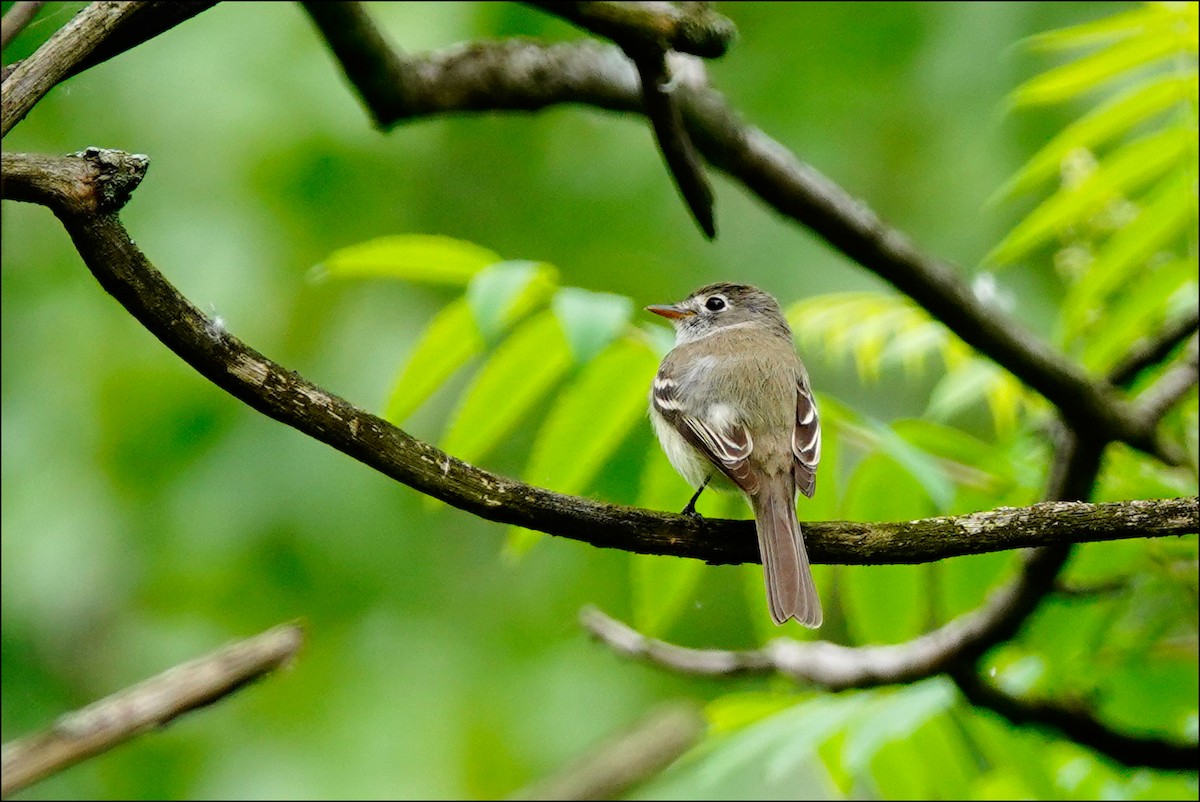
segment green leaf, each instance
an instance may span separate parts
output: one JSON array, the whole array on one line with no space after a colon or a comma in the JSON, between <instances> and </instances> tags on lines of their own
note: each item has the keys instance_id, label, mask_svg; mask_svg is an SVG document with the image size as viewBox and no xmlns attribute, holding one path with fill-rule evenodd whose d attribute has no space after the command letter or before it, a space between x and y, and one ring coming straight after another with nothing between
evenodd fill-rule
<instances>
[{"instance_id":1,"label":"green leaf","mask_svg":"<svg viewBox=\"0 0 1200 802\"><path fill-rule=\"evenodd\" d=\"M1092 111L1067 127L1042 147L1026 165L990 199L989 203L1029 190L1039 183L1058 176L1063 162L1071 152L1079 148L1092 150L1160 113L1182 103L1197 104L1197 74L1193 71L1182 75L1174 74L1162 76L1138 84Z\"/></svg>"},{"instance_id":2,"label":"green leaf","mask_svg":"<svg viewBox=\"0 0 1200 802\"><path fill-rule=\"evenodd\" d=\"M571 354L566 339L555 315L546 310L522 324L499 346L468 387L441 443L444 450L468 462L475 462L485 457L565 374L571 366Z\"/></svg>"},{"instance_id":3,"label":"green leaf","mask_svg":"<svg viewBox=\"0 0 1200 802\"><path fill-rule=\"evenodd\" d=\"M1081 279L1071 287L1063 304L1064 342L1069 342L1091 323L1090 316L1115 291L1125 292L1134 278L1144 275L1147 262L1159 251L1172 245L1183 233L1195 230L1197 215L1196 178L1191 170L1182 170L1165 178L1146 199L1145 204L1134 220L1116 232L1105 244Z\"/></svg>"},{"instance_id":4,"label":"green leaf","mask_svg":"<svg viewBox=\"0 0 1200 802\"><path fill-rule=\"evenodd\" d=\"M1114 78L1143 65L1180 53L1196 53L1197 45L1195 30L1173 30L1161 28L1116 43L1074 61L1040 74L1017 88L1009 98L1015 106L1040 105L1064 101L1095 88Z\"/></svg>"},{"instance_id":5,"label":"green leaf","mask_svg":"<svg viewBox=\"0 0 1200 802\"><path fill-rule=\"evenodd\" d=\"M318 267L325 275L336 278L390 278L408 281L444 285L463 286L484 267L501 261L501 257L487 249L472 243L438 235L411 234L382 237L340 249L329 255Z\"/></svg>"},{"instance_id":6,"label":"green leaf","mask_svg":"<svg viewBox=\"0 0 1200 802\"><path fill-rule=\"evenodd\" d=\"M1115 40L1134 37L1161 30L1168 24L1178 21L1186 23L1189 17L1195 15L1195 3L1146 3L1140 8L1106 17L1087 23L1046 32L1029 37L1025 41L1026 46L1033 50L1046 51L1058 51L1086 47Z\"/></svg>"},{"instance_id":7,"label":"green leaf","mask_svg":"<svg viewBox=\"0 0 1200 802\"><path fill-rule=\"evenodd\" d=\"M956 702L957 695L953 682L944 677L935 677L876 697L869 706L859 712L855 719L847 728L846 739L842 750L843 762L852 773L866 773L879 750L888 743L909 738L929 719L946 711Z\"/></svg>"},{"instance_id":8,"label":"green leaf","mask_svg":"<svg viewBox=\"0 0 1200 802\"><path fill-rule=\"evenodd\" d=\"M919 634L927 622L928 605L925 600L928 591L924 567L900 565L839 567L837 585L847 628L855 644L884 643L901 641ZM842 517L849 520L875 521L900 520L924 517L935 511L920 479L939 475L937 468L925 457L926 466L913 469L902 468L889 447L886 452L877 452L865 458L851 475L846 494ZM906 451L917 452L914 448L893 435Z\"/></svg>"},{"instance_id":9,"label":"green leaf","mask_svg":"<svg viewBox=\"0 0 1200 802\"><path fill-rule=\"evenodd\" d=\"M954 341L943 326L931 320L922 309L905 297L872 292L853 292L821 295L802 300L789 307L786 316L804 350L821 348L829 359L837 359L847 353L854 355L857 370L862 378L876 378L882 366L889 361L900 361L911 375L923 367L929 352L940 352L947 360Z\"/></svg>"},{"instance_id":10,"label":"green leaf","mask_svg":"<svg viewBox=\"0 0 1200 802\"><path fill-rule=\"evenodd\" d=\"M1157 329L1159 324L1165 322L1173 295L1190 282L1196 282L1197 264L1195 257L1184 257L1148 267L1140 273L1139 277L1113 299L1100 325L1095 326L1084 342L1083 363L1098 374L1107 373L1139 340Z\"/></svg>"},{"instance_id":11,"label":"green leaf","mask_svg":"<svg viewBox=\"0 0 1200 802\"><path fill-rule=\"evenodd\" d=\"M663 637L669 628L678 618L686 606L695 596L696 589L706 566L701 560L656 555L632 554L631 559L631 584L635 629L650 637Z\"/></svg>"},{"instance_id":12,"label":"green leaf","mask_svg":"<svg viewBox=\"0 0 1200 802\"><path fill-rule=\"evenodd\" d=\"M465 298L480 331L487 342L495 342L514 324L545 304L557 288L558 270L546 263L521 260L513 260L490 265L474 276L466 288Z\"/></svg>"},{"instance_id":13,"label":"green leaf","mask_svg":"<svg viewBox=\"0 0 1200 802\"><path fill-rule=\"evenodd\" d=\"M384 417L392 423L401 424L452 375L471 358L483 352L484 341L465 301L459 299L447 305L436 315L420 337L407 361L394 382L385 406Z\"/></svg>"},{"instance_id":14,"label":"green leaf","mask_svg":"<svg viewBox=\"0 0 1200 802\"><path fill-rule=\"evenodd\" d=\"M558 398L536 435L524 476L527 482L564 493L579 494L585 489L635 425L646 418L648 390L657 366L657 357L645 342L631 336L616 341L582 369L572 383ZM513 532L508 541L510 556L518 556L540 538Z\"/></svg>"},{"instance_id":15,"label":"green leaf","mask_svg":"<svg viewBox=\"0 0 1200 802\"><path fill-rule=\"evenodd\" d=\"M956 484L973 486L993 495L1001 495L1006 487L1014 483L1015 468L1009 463L1008 456L1003 450L972 436L961 430L925 419L904 419L893 421L891 427L898 435L917 449L938 459L940 469L952 477Z\"/></svg>"},{"instance_id":16,"label":"green leaf","mask_svg":"<svg viewBox=\"0 0 1200 802\"><path fill-rule=\"evenodd\" d=\"M1070 226L1078 224L1115 198L1137 189L1187 161L1195 146L1195 132L1182 127L1174 127L1147 136L1123 146L1101 162L1095 171L1078 185L1060 190L1045 201L1023 220L985 257L985 261L1000 264L1011 263L1056 236Z\"/></svg>"},{"instance_id":17,"label":"green leaf","mask_svg":"<svg viewBox=\"0 0 1200 802\"><path fill-rule=\"evenodd\" d=\"M554 296L551 305L560 322L575 360L580 364L588 362L626 329L633 313L633 302L629 297L606 293L594 292L572 287L564 287Z\"/></svg>"}]
</instances>

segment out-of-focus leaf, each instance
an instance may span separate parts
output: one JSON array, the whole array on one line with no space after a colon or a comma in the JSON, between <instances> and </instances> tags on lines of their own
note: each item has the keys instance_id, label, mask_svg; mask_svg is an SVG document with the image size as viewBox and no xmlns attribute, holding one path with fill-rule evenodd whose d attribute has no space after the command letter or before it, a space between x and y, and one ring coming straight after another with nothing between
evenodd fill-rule
<instances>
[{"instance_id":1,"label":"out-of-focus leaf","mask_svg":"<svg viewBox=\"0 0 1200 802\"><path fill-rule=\"evenodd\" d=\"M498 443L571 367L571 354L566 339L555 315L548 310L524 322L498 347L467 389L442 441L442 449L467 462L475 462L487 455Z\"/></svg>"},{"instance_id":2,"label":"out-of-focus leaf","mask_svg":"<svg viewBox=\"0 0 1200 802\"><path fill-rule=\"evenodd\" d=\"M1192 171L1181 170L1163 180L1146 199L1145 204L1135 219L1115 233L1103 247L1081 279L1072 286L1063 304L1064 340L1068 342L1090 323L1089 312L1102 304L1109 295L1119 289L1123 291L1133 283L1132 278L1144 275L1146 262L1161 249L1169 246L1185 231L1194 231L1197 218L1196 178Z\"/></svg>"},{"instance_id":3,"label":"out-of-focus leaf","mask_svg":"<svg viewBox=\"0 0 1200 802\"><path fill-rule=\"evenodd\" d=\"M1051 196L1024 219L985 257L985 261L997 264L1011 263L1056 236L1062 231L1083 221L1117 196L1127 194L1156 179L1169 170L1183 165L1195 149L1195 132L1183 127L1172 127L1145 137L1123 146L1105 159L1094 172L1076 186L1064 189Z\"/></svg>"},{"instance_id":4,"label":"out-of-focus leaf","mask_svg":"<svg viewBox=\"0 0 1200 802\"><path fill-rule=\"evenodd\" d=\"M399 425L465 363L484 349L484 341L465 302L460 299L447 305L434 317L417 342L408 360L394 382L385 407L384 418Z\"/></svg>"},{"instance_id":5,"label":"out-of-focus leaf","mask_svg":"<svg viewBox=\"0 0 1200 802\"><path fill-rule=\"evenodd\" d=\"M706 566L701 560L656 555L634 554L631 558L631 573L634 625L637 630L650 637L663 637L669 627L680 615L689 601L695 597L696 588Z\"/></svg>"},{"instance_id":6,"label":"out-of-focus leaf","mask_svg":"<svg viewBox=\"0 0 1200 802\"><path fill-rule=\"evenodd\" d=\"M798 795L803 798L828 798L834 791L820 764L817 749L838 732L873 697L871 692L834 695L820 695L789 706L777 713L753 721L750 725L706 742L662 775L639 789L631 798L665 799L678 798L743 798L748 784L768 798Z\"/></svg>"},{"instance_id":7,"label":"out-of-focus leaf","mask_svg":"<svg viewBox=\"0 0 1200 802\"><path fill-rule=\"evenodd\" d=\"M1197 264L1194 258L1185 257L1147 268L1131 283L1113 298L1103 319L1103 325L1095 326L1083 343L1082 362L1095 372L1102 374L1114 366L1141 338L1154 332L1167 318L1169 301L1175 291L1197 277Z\"/></svg>"},{"instance_id":8,"label":"out-of-focus leaf","mask_svg":"<svg viewBox=\"0 0 1200 802\"><path fill-rule=\"evenodd\" d=\"M940 460L940 468L958 484L979 487L994 495L1014 481L1012 466L1005 464L1006 454L1001 450L958 429L925 419L908 419L893 421L892 429L903 439L922 451Z\"/></svg>"},{"instance_id":9,"label":"out-of-focus leaf","mask_svg":"<svg viewBox=\"0 0 1200 802\"><path fill-rule=\"evenodd\" d=\"M329 255L318 267L328 276L338 278L390 278L422 283L463 286L477 273L487 266L501 261L501 257L487 249L472 243L438 235L411 234L382 237L340 249Z\"/></svg>"},{"instance_id":10,"label":"out-of-focus leaf","mask_svg":"<svg viewBox=\"0 0 1200 802\"><path fill-rule=\"evenodd\" d=\"M1095 88L1114 78L1143 65L1180 53L1195 53L1197 48L1196 30L1194 26L1189 30L1157 30L1118 42L1081 58L1040 74L1019 87L1009 97L1014 106L1040 105L1064 101Z\"/></svg>"},{"instance_id":11,"label":"out-of-focus leaf","mask_svg":"<svg viewBox=\"0 0 1200 802\"><path fill-rule=\"evenodd\" d=\"M795 705L796 699L791 695L759 691L732 693L717 697L705 707L705 715L709 723L711 735L719 735L739 730Z\"/></svg>"},{"instance_id":12,"label":"out-of-focus leaf","mask_svg":"<svg viewBox=\"0 0 1200 802\"><path fill-rule=\"evenodd\" d=\"M1192 72L1184 75L1172 74L1163 76L1138 84L1069 125L1042 147L1026 165L990 199L989 203L1027 191L1039 183L1058 176L1063 162L1070 152L1078 148L1087 148L1091 150L1176 105L1183 102L1197 103L1197 74Z\"/></svg>"},{"instance_id":13,"label":"out-of-focus leaf","mask_svg":"<svg viewBox=\"0 0 1200 802\"><path fill-rule=\"evenodd\" d=\"M945 677L935 677L899 689L893 692L877 695L867 707L860 711L848 727L842 751L843 762L851 772L866 773L877 752L885 745L893 741L909 738L929 719L947 710L955 702L957 695L953 683Z\"/></svg>"},{"instance_id":14,"label":"out-of-focus leaf","mask_svg":"<svg viewBox=\"0 0 1200 802\"><path fill-rule=\"evenodd\" d=\"M582 365L592 359L627 328L633 311L633 301L625 296L594 292L572 287L565 287L555 294L551 305L560 322L576 362Z\"/></svg>"},{"instance_id":15,"label":"out-of-focus leaf","mask_svg":"<svg viewBox=\"0 0 1200 802\"><path fill-rule=\"evenodd\" d=\"M490 265L473 277L467 287L465 297L479 330L487 342L495 342L514 324L545 304L557 288L558 271L549 264L523 260L513 260Z\"/></svg>"},{"instance_id":16,"label":"out-of-focus leaf","mask_svg":"<svg viewBox=\"0 0 1200 802\"><path fill-rule=\"evenodd\" d=\"M981 401L986 401L998 432L1003 434L1013 430L1019 417L1022 405L1026 402L1028 395L1016 379L990 361L976 357L957 369L948 372L931 391L927 413L937 419L946 420Z\"/></svg>"},{"instance_id":17,"label":"out-of-focus leaf","mask_svg":"<svg viewBox=\"0 0 1200 802\"><path fill-rule=\"evenodd\" d=\"M568 388L561 393L536 435L524 476L526 481L564 493L577 494L583 491L636 424L645 419L649 387L657 365L656 355L642 339L627 336L614 342L583 368ZM509 537L507 550L510 556L518 556L534 544L543 534L515 528Z\"/></svg>"},{"instance_id":18,"label":"out-of-focus leaf","mask_svg":"<svg viewBox=\"0 0 1200 802\"><path fill-rule=\"evenodd\" d=\"M921 368L929 351L940 352L944 359L951 359L947 352L952 340L944 326L932 321L926 313L908 298L869 292L825 294L805 299L789 307L786 315L805 353L820 347L830 359L838 359L848 352L854 356L857 370L862 378L877 378L882 365L889 360L900 361L911 374Z\"/></svg>"},{"instance_id":19,"label":"out-of-focus leaf","mask_svg":"<svg viewBox=\"0 0 1200 802\"><path fill-rule=\"evenodd\" d=\"M1194 3L1145 3L1139 8L1078 25L1037 34L1024 40L1029 49L1044 51L1058 51L1092 46L1100 43L1143 35L1149 32L1156 31L1177 20L1186 23L1186 14L1194 14Z\"/></svg>"},{"instance_id":20,"label":"out-of-focus leaf","mask_svg":"<svg viewBox=\"0 0 1200 802\"><path fill-rule=\"evenodd\" d=\"M841 567L838 585L846 626L855 644L899 642L919 634L927 622L927 589L923 567L899 565ZM885 453L875 453L863 460L851 476L844 502L843 519L868 521L901 520L928 516L934 509L923 486L909 470L901 469L898 462ZM906 450L916 451L905 443Z\"/></svg>"}]
</instances>

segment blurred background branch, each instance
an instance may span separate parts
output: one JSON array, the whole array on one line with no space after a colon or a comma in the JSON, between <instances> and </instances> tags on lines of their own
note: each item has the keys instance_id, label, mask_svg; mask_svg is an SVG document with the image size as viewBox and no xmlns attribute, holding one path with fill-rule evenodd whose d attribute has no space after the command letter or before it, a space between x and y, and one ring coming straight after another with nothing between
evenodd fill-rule
<instances>
[{"instance_id":1,"label":"blurred background branch","mask_svg":"<svg viewBox=\"0 0 1200 802\"><path fill-rule=\"evenodd\" d=\"M217 702L268 674L290 664L303 644L303 629L297 624L285 624L232 644L196 659L173 667L136 685L99 700L82 709L61 715L50 729L3 744L0 794L7 797L50 775L115 747L130 739L153 729L164 727L182 715Z\"/></svg>"}]
</instances>

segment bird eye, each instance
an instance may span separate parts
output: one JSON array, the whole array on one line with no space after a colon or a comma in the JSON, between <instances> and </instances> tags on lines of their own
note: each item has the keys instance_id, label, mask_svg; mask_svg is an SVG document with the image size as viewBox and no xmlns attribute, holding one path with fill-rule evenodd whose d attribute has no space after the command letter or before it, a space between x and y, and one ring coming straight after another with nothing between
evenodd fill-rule
<instances>
[{"instance_id":1,"label":"bird eye","mask_svg":"<svg viewBox=\"0 0 1200 802\"><path fill-rule=\"evenodd\" d=\"M705 306L708 310L716 312L725 309L727 305L725 299L719 296L713 296L706 301Z\"/></svg>"}]
</instances>

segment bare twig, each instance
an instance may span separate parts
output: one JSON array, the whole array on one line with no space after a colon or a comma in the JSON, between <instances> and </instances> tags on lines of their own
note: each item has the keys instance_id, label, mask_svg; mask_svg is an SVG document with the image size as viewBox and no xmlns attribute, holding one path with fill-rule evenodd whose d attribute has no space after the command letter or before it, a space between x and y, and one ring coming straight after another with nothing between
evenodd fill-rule
<instances>
[{"instance_id":1,"label":"bare twig","mask_svg":"<svg viewBox=\"0 0 1200 802\"><path fill-rule=\"evenodd\" d=\"M62 716L46 731L3 745L0 794L8 796L47 776L114 747L153 728L165 726L179 716L217 701L290 662L303 644L303 632L299 625L287 623L166 671L139 684L93 703L82 709Z\"/></svg>"},{"instance_id":2,"label":"bare twig","mask_svg":"<svg viewBox=\"0 0 1200 802\"><path fill-rule=\"evenodd\" d=\"M1125 357L1110 372L1110 382L1115 385L1126 386L1132 382L1138 374L1147 368L1160 363L1181 343L1197 332L1200 321L1200 309L1193 309L1187 314L1169 323L1152 337L1134 345Z\"/></svg>"},{"instance_id":3,"label":"bare twig","mask_svg":"<svg viewBox=\"0 0 1200 802\"><path fill-rule=\"evenodd\" d=\"M627 551L694 557L714 563L758 562L758 548L752 522L698 518L641 509L559 494L476 468L449 455L309 382L250 348L190 304L143 255L112 212L145 170L145 158L92 148L76 156L50 157L3 153L4 197L44 203L60 217L82 258L100 282L146 328L203 375L249 405L426 494L484 518ZM861 564L926 562L952 556L1055 543L1183 534L1197 531L1198 515L1194 499L1169 499L1105 504L1053 504L893 523L809 522L805 526L812 561ZM89 191L103 194L101 200L89 200ZM103 196L104 189L120 187L120 191Z\"/></svg>"},{"instance_id":4,"label":"bare twig","mask_svg":"<svg viewBox=\"0 0 1200 802\"><path fill-rule=\"evenodd\" d=\"M59 81L65 80L110 59L159 35L215 5L215 0L140 0L134 10L85 57L72 64ZM5 80L21 62L4 66L2 75Z\"/></svg>"},{"instance_id":5,"label":"bare twig","mask_svg":"<svg viewBox=\"0 0 1200 802\"><path fill-rule=\"evenodd\" d=\"M1161 738L1126 734L1114 730L1085 709L1068 707L1061 704L1016 698L1001 691L973 670L953 670L950 674L968 701L976 706L990 709L1016 725L1033 725L1057 730L1073 741L1117 760L1124 765L1166 770L1195 772L1200 759L1200 751L1195 743L1184 743Z\"/></svg>"},{"instance_id":6,"label":"bare twig","mask_svg":"<svg viewBox=\"0 0 1200 802\"><path fill-rule=\"evenodd\" d=\"M612 737L555 775L515 794L513 799L534 800L596 800L615 799L644 781L655 776L699 741L706 728L704 717L694 705L678 703L657 709L628 731Z\"/></svg>"},{"instance_id":7,"label":"bare twig","mask_svg":"<svg viewBox=\"0 0 1200 802\"><path fill-rule=\"evenodd\" d=\"M704 3L634 2L560 2L556 0L536 1L527 4L567 20L583 28L613 41L626 50L676 51L712 59L723 55L736 37L736 28L729 19L715 12Z\"/></svg>"},{"instance_id":8,"label":"bare twig","mask_svg":"<svg viewBox=\"0 0 1200 802\"><path fill-rule=\"evenodd\" d=\"M898 645L847 647L824 641L801 642L786 638L775 639L761 649L740 651L687 648L646 636L594 608L586 608L581 615L583 624L592 634L619 653L687 674L703 676L725 676L739 674L778 674L799 682L834 690L857 689L912 682L944 672L955 666L971 664L991 647L1011 637L1043 597L1043 592L1065 561L1067 550L1063 547L1033 551L1016 580L993 594L981 608L963 615L929 633Z\"/></svg>"},{"instance_id":9,"label":"bare twig","mask_svg":"<svg viewBox=\"0 0 1200 802\"><path fill-rule=\"evenodd\" d=\"M21 0L14 2L0 22L0 50L6 48L10 43L28 24L45 4L42 0Z\"/></svg>"},{"instance_id":10,"label":"bare twig","mask_svg":"<svg viewBox=\"0 0 1200 802\"><path fill-rule=\"evenodd\" d=\"M1137 398L1138 406L1146 417L1157 424L1170 410L1196 386L1200 375L1200 342L1194 336L1187 348L1186 353Z\"/></svg>"},{"instance_id":11,"label":"bare twig","mask_svg":"<svg viewBox=\"0 0 1200 802\"><path fill-rule=\"evenodd\" d=\"M663 51L640 52L626 50L636 65L641 83L645 114L651 123L657 144L677 188L700 228L709 239L714 239L716 235L713 192L705 175L699 157L683 123L680 111L670 88L666 55Z\"/></svg>"},{"instance_id":12,"label":"bare twig","mask_svg":"<svg viewBox=\"0 0 1200 802\"><path fill-rule=\"evenodd\" d=\"M3 81L0 100L0 136L6 135L48 91L67 76L75 65L81 61L125 20L138 9L138 2L97 2L86 7L57 32L32 55L20 63Z\"/></svg>"}]
</instances>

